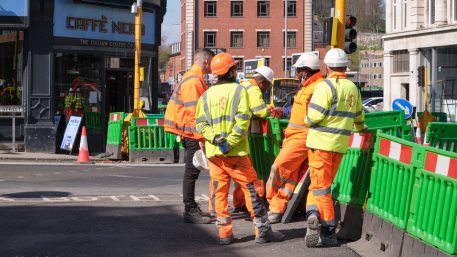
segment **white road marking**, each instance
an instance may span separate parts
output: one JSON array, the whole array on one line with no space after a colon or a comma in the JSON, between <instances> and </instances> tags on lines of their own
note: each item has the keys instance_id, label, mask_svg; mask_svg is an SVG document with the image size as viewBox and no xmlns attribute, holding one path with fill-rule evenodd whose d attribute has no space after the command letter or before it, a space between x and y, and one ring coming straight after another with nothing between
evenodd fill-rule
<instances>
[{"instance_id":1,"label":"white road marking","mask_svg":"<svg viewBox=\"0 0 457 257\"><path fill-rule=\"evenodd\" d=\"M84 167L100 166L114 168L124 168L147 167L184 167L184 164L179 163L169 164L158 164L138 163L140 164L132 163L97 163L95 164L84 164ZM12 165L35 166L78 166L78 164L70 163L61 163L39 162L4 162L0 161L1 166L2 165Z\"/></svg>"},{"instance_id":2,"label":"white road marking","mask_svg":"<svg viewBox=\"0 0 457 257\"><path fill-rule=\"evenodd\" d=\"M148 177L133 176L123 175L106 175L109 177L114 177L129 178L135 178L144 179L148 179Z\"/></svg>"},{"instance_id":3,"label":"white road marking","mask_svg":"<svg viewBox=\"0 0 457 257\"><path fill-rule=\"evenodd\" d=\"M23 176L17 176L17 178L22 179L26 177Z\"/></svg>"}]
</instances>

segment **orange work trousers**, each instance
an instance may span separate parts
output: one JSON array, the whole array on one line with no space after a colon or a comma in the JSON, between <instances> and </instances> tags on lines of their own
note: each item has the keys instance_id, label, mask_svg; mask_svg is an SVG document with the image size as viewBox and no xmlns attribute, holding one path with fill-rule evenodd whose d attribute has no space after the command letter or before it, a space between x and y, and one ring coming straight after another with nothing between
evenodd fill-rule
<instances>
[{"instance_id":1,"label":"orange work trousers","mask_svg":"<svg viewBox=\"0 0 457 257\"><path fill-rule=\"evenodd\" d=\"M257 179L257 174L253 167L249 156L238 156L234 157L224 156L214 156L209 159L209 166L211 179L213 183L214 201L215 203L216 221L219 237L224 238L233 236L232 226L232 222L230 214L228 210L228 198L231 179L240 185L245 197L246 206L249 211L255 227L255 232L256 236L271 229L267 217L267 210L261 199L264 193L263 182Z\"/></svg>"},{"instance_id":2,"label":"orange work trousers","mask_svg":"<svg viewBox=\"0 0 457 257\"><path fill-rule=\"evenodd\" d=\"M269 208L270 212L283 214L287 207L288 202L292 196L296 185L299 172L308 155L308 150L306 146L306 139L297 137L295 138L290 138L284 141L283 146L271 169L269 178L266 185L266 198L270 204Z\"/></svg>"},{"instance_id":3,"label":"orange work trousers","mask_svg":"<svg viewBox=\"0 0 457 257\"><path fill-rule=\"evenodd\" d=\"M331 186L335 177L343 156L344 154L320 150L314 150L310 149L309 152L310 183L306 206L306 210L308 214L311 212L315 212L319 214L321 222L324 228L326 227L333 231L336 225L334 215L334 207L331 192Z\"/></svg>"}]
</instances>

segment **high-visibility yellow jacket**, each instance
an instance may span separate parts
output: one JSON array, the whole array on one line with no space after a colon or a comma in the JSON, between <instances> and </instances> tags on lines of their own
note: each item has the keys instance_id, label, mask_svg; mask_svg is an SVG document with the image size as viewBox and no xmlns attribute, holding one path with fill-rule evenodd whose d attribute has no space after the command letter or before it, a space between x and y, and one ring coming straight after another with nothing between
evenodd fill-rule
<instances>
[{"instance_id":1,"label":"high-visibility yellow jacket","mask_svg":"<svg viewBox=\"0 0 457 257\"><path fill-rule=\"evenodd\" d=\"M164 118L164 127L165 131L181 136L198 140L204 139L196 130L195 125L195 115L197 102L201 95L206 91L208 87L203 77L204 75L201 68L194 64L183 76L183 78L178 87L173 93L167 106Z\"/></svg>"},{"instance_id":2,"label":"high-visibility yellow jacket","mask_svg":"<svg viewBox=\"0 0 457 257\"><path fill-rule=\"evenodd\" d=\"M268 114L268 109L263 98L263 94L262 94L261 90L254 79L249 79L251 80L246 80L241 83L241 84L247 91L249 99L249 104L250 110L253 116L260 118L265 118Z\"/></svg>"},{"instance_id":3,"label":"high-visibility yellow jacket","mask_svg":"<svg viewBox=\"0 0 457 257\"><path fill-rule=\"evenodd\" d=\"M355 125L356 130L361 131L364 127L364 113L362 107L361 95L357 87L351 81L347 79L344 73L334 72L317 85L308 108L308 113L305 122L310 128L308 134L306 146L310 148L341 153L345 153L347 149L351 128Z\"/></svg>"},{"instance_id":4,"label":"high-visibility yellow jacket","mask_svg":"<svg viewBox=\"0 0 457 257\"><path fill-rule=\"evenodd\" d=\"M206 140L205 145L207 158L218 155L223 155L218 146L212 143L215 136L220 135L226 138L231 148L230 152L224 156L243 156L249 154L248 130L250 124L251 114L249 108L248 94L245 88L235 83L229 83L217 84L208 89L200 98L198 101L196 113L196 130L201 133Z\"/></svg>"},{"instance_id":5,"label":"high-visibility yellow jacket","mask_svg":"<svg viewBox=\"0 0 457 257\"><path fill-rule=\"evenodd\" d=\"M302 83L302 88L295 94L288 125L284 132L285 138L292 138L290 137L306 139L308 132L308 128L305 124L304 121L306 117L309 103L314 91L316 86L319 82L323 80L323 74L319 71L310 77Z\"/></svg>"}]
</instances>

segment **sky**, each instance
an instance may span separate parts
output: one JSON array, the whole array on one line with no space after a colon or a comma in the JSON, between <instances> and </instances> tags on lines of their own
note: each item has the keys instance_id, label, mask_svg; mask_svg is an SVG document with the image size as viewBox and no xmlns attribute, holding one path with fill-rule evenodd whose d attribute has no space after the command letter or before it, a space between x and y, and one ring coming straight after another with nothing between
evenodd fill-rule
<instances>
[{"instance_id":1,"label":"sky","mask_svg":"<svg viewBox=\"0 0 457 257\"><path fill-rule=\"evenodd\" d=\"M167 0L167 11L162 24L162 38L165 37L165 44L175 43L180 41L181 17L181 0Z\"/></svg>"}]
</instances>

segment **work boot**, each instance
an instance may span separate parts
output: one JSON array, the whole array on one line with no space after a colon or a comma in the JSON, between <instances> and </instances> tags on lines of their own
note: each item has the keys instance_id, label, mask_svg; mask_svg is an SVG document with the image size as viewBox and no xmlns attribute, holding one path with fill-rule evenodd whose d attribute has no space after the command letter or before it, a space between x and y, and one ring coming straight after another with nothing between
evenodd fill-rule
<instances>
[{"instance_id":1,"label":"work boot","mask_svg":"<svg viewBox=\"0 0 457 257\"><path fill-rule=\"evenodd\" d=\"M207 212L205 212L202 210L201 209L199 205L198 204L197 208L201 216L206 217L207 217L211 218L211 214Z\"/></svg>"},{"instance_id":2,"label":"work boot","mask_svg":"<svg viewBox=\"0 0 457 257\"><path fill-rule=\"evenodd\" d=\"M232 234L230 237L224 238L219 238L219 245L228 245L234 242L234 237Z\"/></svg>"},{"instance_id":3,"label":"work boot","mask_svg":"<svg viewBox=\"0 0 457 257\"><path fill-rule=\"evenodd\" d=\"M189 223L202 224L206 224L210 223L211 219L208 217L204 216L199 212L202 211L197 208L192 208L192 209L185 211L183 217L184 215L184 222Z\"/></svg>"},{"instance_id":4,"label":"work boot","mask_svg":"<svg viewBox=\"0 0 457 257\"><path fill-rule=\"evenodd\" d=\"M275 224L280 222L282 218L282 214L281 213L277 213L271 212L269 210L268 215L268 219L270 223L271 224Z\"/></svg>"},{"instance_id":5,"label":"work boot","mask_svg":"<svg viewBox=\"0 0 457 257\"><path fill-rule=\"evenodd\" d=\"M261 234L255 238L255 242L261 244L269 242L279 242L284 240L285 236L285 235L278 231L274 231L270 229L265 232Z\"/></svg>"},{"instance_id":6,"label":"work boot","mask_svg":"<svg viewBox=\"0 0 457 257\"><path fill-rule=\"evenodd\" d=\"M339 245L337 238L336 233L334 233L328 236L325 236L322 232L319 238L318 243L318 244L326 246L334 247Z\"/></svg>"},{"instance_id":7,"label":"work boot","mask_svg":"<svg viewBox=\"0 0 457 257\"><path fill-rule=\"evenodd\" d=\"M243 206L235 207L230 207L229 209L231 213L247 213L248 211L247 207L244 204Z\"/></svg>"},{"instance_id":8,"label":"work boot","mask_svg":"<svg viewBox=\"0 0 457 257\"><path fill-rule=\"evenodd\" d=\"M310 214L307 220L307 232L304 239L305 243L306 246L310 248L315 247L316 247L320 238L320 229L319 218L314 214Z\"/></svg>"}]
</instances>

